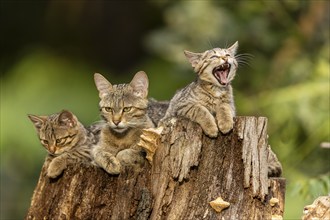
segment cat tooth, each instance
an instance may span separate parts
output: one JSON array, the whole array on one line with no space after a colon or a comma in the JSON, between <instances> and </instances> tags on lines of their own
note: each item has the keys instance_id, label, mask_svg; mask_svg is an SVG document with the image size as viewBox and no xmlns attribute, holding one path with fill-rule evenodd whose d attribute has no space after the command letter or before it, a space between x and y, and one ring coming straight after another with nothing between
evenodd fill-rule
<instances>
[{"instance_id":1,"label":"cat tooth","mask_svg":"<svg viewBox=\"0 0 330 220\"><path fill-rule=\"evenodd\" d=\"M222 210L228 208L230 205L230 203L225 201L220 197L218 197L218 198L208 203L210 204L210 205L215 211L220 213Z\"/></svg>"}]
</instances>

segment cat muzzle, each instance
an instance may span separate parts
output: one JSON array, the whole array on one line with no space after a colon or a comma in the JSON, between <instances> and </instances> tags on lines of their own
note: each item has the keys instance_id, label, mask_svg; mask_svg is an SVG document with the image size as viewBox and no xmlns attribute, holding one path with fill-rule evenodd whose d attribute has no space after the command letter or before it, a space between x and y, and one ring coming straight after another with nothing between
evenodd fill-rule
<instances>
[{"instance_id":1,"label":"cat muzzle","mask_svg":"<svg viewBox=\"0 0 330 220\"><path fill-rule=\"evenodd\" d=\"M56 155L56 146L52 146L48 147L48 152L52 155Z\"/></svg>"},{"instance_id":2,"label":"cat muzzle","mask_svg":"<svg viewBox=\"0 0 330 220\"><path fill-rule=\"evenodd\" d=\"M116 132L117 133L121 133L125 132L128 128L124 126L120 125L114 125L110 126L112 130Z\"/></svg>"},{"instance_id":3,"label":"cat muzzle","mask_svg":"<svg viewBox=\"0 0 330 220\"><path fill-rule=\"evenodd\" d=\"M212 72L214 76L221 85L227 85L229 83L228 78L229 73L230 71L231 65L227 62L223 64L214 68Z\"/></svg>"}]
</instances>

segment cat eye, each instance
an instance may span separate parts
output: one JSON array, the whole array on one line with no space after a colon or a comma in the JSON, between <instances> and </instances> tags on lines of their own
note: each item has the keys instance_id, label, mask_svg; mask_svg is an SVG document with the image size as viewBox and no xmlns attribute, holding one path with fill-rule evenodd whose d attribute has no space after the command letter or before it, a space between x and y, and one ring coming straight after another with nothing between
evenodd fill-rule
<instances>
[{"instance_id":1,"label":"cat eye","mask_svg":"<svg viewBox=\"0 0 330 220\"><path fill-rule=\"evenodd\" d=\"M215 55L214 55L210 57L210 59L217 58L219 58L219 56Z\"/></svg>"},{"instance_id":2,"label":"cat eye","mask_svg":"<svg viewBox=\"0 0 330 220\"><path fill-rule=\"evenodd\" d=\"M133 108L129 107L124 107L123 110L123 112L128 112Z\"/></svg>"},{"instance_id":3,"label":"cat eye","mask_svg":"<svg viewBox=\"0 0 330 220\"><path fill-rule=\"evenodd\" d=\"M107 112L112 112L112 108L110 107L104 107L103 109Z\"/></svg>"},{"instance_id":4,"label":"cat eye","mask_svg":"<svg viewBox=\"0 0 330 220\"><path fill-rule=\"evenodd\" d=\"M61 145L65 144L66 141L69 136L68 137L64 137L62 138L56 139L56 145Z\"/></svg>"},{"instance_id":5,"label":"cat eye","mask_svg":"<svg viewBox=\"0 0 330 220\"><path fill-rule=\"evenodd\" d=\"M230 54L226 54L226 56L230 56Z\"/></svg>"},{"instance_id":6,"label":"cat eye","mask_svg":"<svg viewBox=\"0 0 330 220\"><path fill-rule=\"evenodd\" d=\"M42 139L40 140L43 145L48 145L49 142L46 140Z\"/></svg>"}]
</instances>

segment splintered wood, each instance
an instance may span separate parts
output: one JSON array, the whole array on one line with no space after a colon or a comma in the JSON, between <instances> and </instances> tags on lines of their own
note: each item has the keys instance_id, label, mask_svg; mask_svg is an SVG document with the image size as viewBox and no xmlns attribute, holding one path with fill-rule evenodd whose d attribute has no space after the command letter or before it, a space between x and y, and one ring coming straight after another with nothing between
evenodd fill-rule
<instances>
[{"instance_id":1,"label":"splintered wood","mask_svg":"<svg viewBox=\"0 0 330 220\"><path fill-rule=\"evenodd\" d=\"M267 149L268 145L267 136L267 118L261 117L246 117L245 120L239 120L237 124L237 130L239 139L241 139L242 143L242 157L244 165L244 187L247 188L251 186L253 195L258 197L263 200L268 193L268 173L267 156L268 154Z\"/></svg>"},{"instance_id":2,"label":"splintered wood","mask_svg":"<svg viewBox=\"0 0 330 220\"><path fill-rule=\"evenodd\" d=\"M321 196L316 199L311 205L308 205L304 207L302 220L329 220L330 218L330 195L326 196Z\"/></svg>"},{"instance_id":3,"label":"splintered wood","mask_svg":"<svg viewBox=\"0 0 330 220\"><path fill-rule=\"evenodd\" d=\"M147 153L146 158L149 162L150 163L152 163L154 154L157 148L160 144L160 136L163 129L163 127L157 127L159 128L155 128L143 129L142 133L138 146L142 147L146 152Z\"/></svg>"}]
</instances>

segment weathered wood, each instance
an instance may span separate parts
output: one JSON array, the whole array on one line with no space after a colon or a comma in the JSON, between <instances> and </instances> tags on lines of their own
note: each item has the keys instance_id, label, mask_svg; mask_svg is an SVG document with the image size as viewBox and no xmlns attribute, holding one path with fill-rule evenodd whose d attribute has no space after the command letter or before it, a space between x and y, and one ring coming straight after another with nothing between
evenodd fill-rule
<instances>
[{"instance_id":1,"label":"weathered wood","mask_svg":"<svg viewBox=\"0 0 330 220\"><path fill-rule=\"evenodd\" d=\"M316 220L314 219L321 220L326 220L330 219L330 195L326 196L321 196L319 197L310 205L305 206L303 212L302 220Z\"/></svg>"},{"instance_id":2,"label":"weathered wood","mask_svg":"<svg viewBox=\"0 0 330 220\"><path fill-rule=\"evenodd\" d=\"M271 209L272 219L282 219L284 213L285 197L285 183L286 183L284 178L271 178L270 181L270 190L268 196L268 201L272 208Z\"/></svg>"},{"instance_id":3,"label":"weathered wood","mask_svg":"<svg viewBox=\"0 0 330 220\"><path fill-rule=\"evenodd\" d=\"M45 167L43 167L26 219L150 219L154 220L163 219L175 220L190 219L271 219L273 215L283 216L284 204L285 181L281 178L273 179L268 179L267 172L267 157L268 153L267 132L267 119L262 117L236 117L234 130L226 135L220 134L218 138L213 139L204 135L199 125L188 120L182 118L165 121L159 145L150 164L146 163L144 169L138 174L128 170L118 176L109 175L99 168L82 166L70 166L61 177L54 180L49 179L45 174ZM208 204L219 197L231 204L221 212L217 212ZM276 197L279 201L274 204L269 200Z\"/></svg>"},{"instance_id":4,"label":"weathered wood","mask_svg":"<svg viewBox=\"0 0 330 220\"><path fill-rule=\"evenodd\" d=\"M25 219L120 219L136 219L147 219L150 214L152 206L152 199L150 191L146 187L147 183L150 181L148 163L145 168L139 175L128 171L124 175L112 176L100 169L82 164L77 164L77 166L70 166L65 171L63 175L55 179L51 179L46 176L46 166L42 168L41 174L31 202L31 206Z\"/></svg>"}]
</instances>

